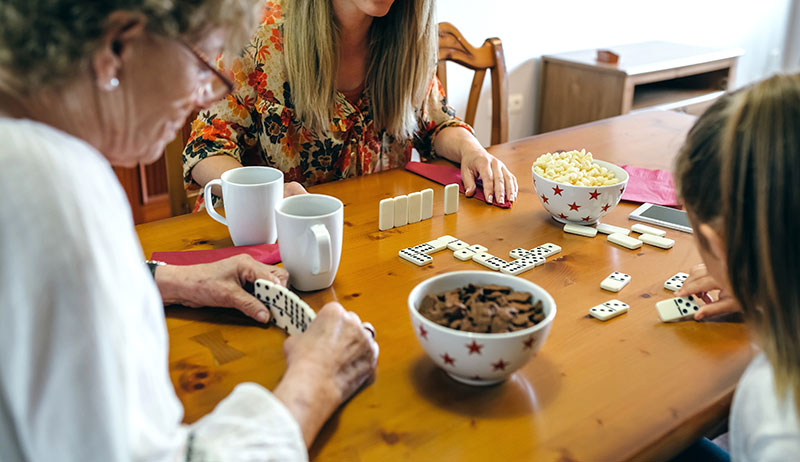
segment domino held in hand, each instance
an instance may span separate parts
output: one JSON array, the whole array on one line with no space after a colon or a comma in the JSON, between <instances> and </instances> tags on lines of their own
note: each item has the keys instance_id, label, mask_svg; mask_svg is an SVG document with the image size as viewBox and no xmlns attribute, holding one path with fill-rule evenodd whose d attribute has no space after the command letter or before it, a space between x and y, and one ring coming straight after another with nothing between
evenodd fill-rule
<instances>
[{"instance_id":1,"label":"domino held in hand","mask_svg":"<svg viewBox=\"0 0 800 462\"><path fill-rule=\"evenodd\" d=\"M263 279L257 279L254 284L254 296L259 300L269 309L272 319L276 326L283 329L290 335L295 335L304 332L315 318L316 314L313 309L289 289L282 286Z\"/></svg>"}]
</instances>

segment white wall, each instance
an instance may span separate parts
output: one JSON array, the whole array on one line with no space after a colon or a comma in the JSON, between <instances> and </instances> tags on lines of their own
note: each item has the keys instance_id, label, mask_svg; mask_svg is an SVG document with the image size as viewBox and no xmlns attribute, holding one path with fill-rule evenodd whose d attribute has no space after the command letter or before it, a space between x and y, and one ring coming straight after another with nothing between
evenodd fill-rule
<instances>
[{"instance_id":1,"label":"white wall","mask_svg":"<svg viewBox=\"0 0 800 462\"><path fill-rule=\"evenodd\" d=\"M583 49L593 49L621 44L658 40L713 47L737 47L745 50L745 55L740 59L735 85L740 86L782 69L789 42L789 25L798 22L798 14L791 6L800 0L616 0L438 0L438 21L452 22L473 45L480 46L485 38L496 36L503 41L509 80L509 94L524 94L523 110L509 115L509 139L517 139L534 133L541 55ZM472 73L451 63L448 67L448 97L458 114L464 115ZM490 136L490 82L487 74L475 122L477 135L484 145L488 145Z\"/></svg>"},{"instance_id":2,"label":"white wall","mask_svg":"<svg viewBox=\"0 0 800 462\"><path fill-rule=\"evenodd\" d=\"M795 0L793 4L793 14L792 14L787 36L786 45L786 50L784 62L784 70L791 72L800 72L800 0Z\"/></svg>"}]
</instances>

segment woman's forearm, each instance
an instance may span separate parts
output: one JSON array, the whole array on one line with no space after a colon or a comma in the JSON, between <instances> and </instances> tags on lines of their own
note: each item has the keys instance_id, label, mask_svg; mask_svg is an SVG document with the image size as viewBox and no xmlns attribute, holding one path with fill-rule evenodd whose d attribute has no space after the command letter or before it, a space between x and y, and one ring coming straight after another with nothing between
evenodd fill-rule
<instances>
[{"instance_id":1,"label":"woman's forearm","mask_svg":"<svg viewBox=\"0 0 800 462\"><path fill-rule=\"evenodd\" d=\"M483 149L477 139L467 130L461 127L454 126L442 129L436 136L433 143L434 149L438 155L456 163L460 163L464 152L471 149Z\"/></svg>"},{"instance_id":2,"label":"woman's forearm","mask_svg":"<svg viewBox=\"0 0 800 462\"><path fill-rule=\"evenodd\" d=\"M220 178L221 174L227 171L235 168L242 167L242 164L232 157L225 155L215 155L204 159L198 162L192 169L192 177L202 188L210 181L214 179ZM215 185L212 189L212 193L220 197L222 191Z\"/></svg>"}]
</instances>

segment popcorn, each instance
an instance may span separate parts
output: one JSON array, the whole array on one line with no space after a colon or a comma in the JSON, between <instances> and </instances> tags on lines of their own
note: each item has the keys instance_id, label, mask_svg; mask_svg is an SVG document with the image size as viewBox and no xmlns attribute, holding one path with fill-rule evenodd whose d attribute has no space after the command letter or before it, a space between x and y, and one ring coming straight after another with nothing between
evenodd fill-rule
<instances>
[{"instance_id":1,"label":"popcorn","mask_svg":"<svg viewBox=\"0 0 800 462\"><path fill-rule=\"evenodd\" d=\"M584 149L580 151L574 150L569 152L549 153L539 156L533 164L534 171L541 177L560 183L578 186L605 186L617 184L621 181L611 171L594 163L591 153Z\"/></svg>"}]
</instances>

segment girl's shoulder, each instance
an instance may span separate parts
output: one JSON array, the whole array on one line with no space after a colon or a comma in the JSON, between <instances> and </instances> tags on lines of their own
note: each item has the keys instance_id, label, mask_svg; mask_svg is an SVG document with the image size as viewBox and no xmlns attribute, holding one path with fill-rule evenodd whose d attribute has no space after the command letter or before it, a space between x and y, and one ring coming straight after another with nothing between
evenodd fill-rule
<instances>
[{"instance_id":1,"label":"girl's shoulder","mask_svg":"<svg viewBox=\"0 0 800 462\"><path fill-rule=\"evenodd\" d=\"M731 435L731 449L734 460L783 460L782 456L776 459L771 457L800 452L800 427L791 393L785 396L777 396L773 370L764 353L759 353L751 362L742 376L738 384L731 409L730 431Z\"/></svg>"}]
</instances>

